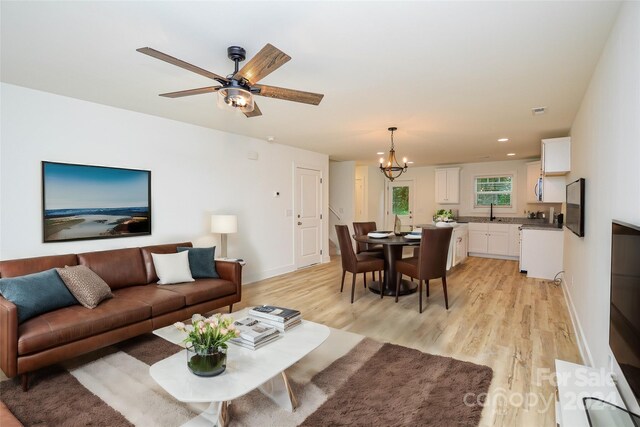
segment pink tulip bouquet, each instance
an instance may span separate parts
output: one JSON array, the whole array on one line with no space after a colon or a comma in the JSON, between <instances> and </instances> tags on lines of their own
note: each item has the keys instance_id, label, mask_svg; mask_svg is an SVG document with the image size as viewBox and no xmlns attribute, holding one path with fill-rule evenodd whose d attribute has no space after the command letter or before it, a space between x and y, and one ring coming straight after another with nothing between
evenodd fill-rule
<instances>
[{"instance_id":1,"label":"pink tulip bouquet","mask_svg":"<svg viewBox=\"0 0 640 427\"><path fill-rule=\"evenodd\" d=\"M192 315L192 325L186 325L182 322L177 322L173 325L179 330L188 333L184 342L192 345L196 353L203 354L211 351L215 351L220 348L224 349L228 348L226 342L231 339L239 336L239 333L233 323L233 319L229 317L224 317L219 313L207 318L199 314Z\"/></svg>"}]
</instances>

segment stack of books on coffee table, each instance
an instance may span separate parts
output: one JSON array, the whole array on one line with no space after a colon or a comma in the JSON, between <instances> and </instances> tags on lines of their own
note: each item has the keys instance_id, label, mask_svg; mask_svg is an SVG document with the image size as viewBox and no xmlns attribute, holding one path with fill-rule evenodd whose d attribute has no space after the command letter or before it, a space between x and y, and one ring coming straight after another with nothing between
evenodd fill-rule
<instances>
[{"instance_id":1,"label":"stack of books on coffee table","mask_svg":"<svg viewBox=\"0 0 640 427\"><path fill-rule=\"evenodd\" d=\"M234 326L238 329L240 336L230 340L230 342L239 346L255 350L275 340L281 336L281 334L278 329L259 320L251 317L246 317L241 319L234 321Z\"/></svg>"},{"instance_id":2,"label":"stack of books on coffee table","mask_svg":"<svg viewBox=\"0 0 640 427\"><path fill-rule=\"evenodd\" d=\"M301 324L302 318L300 311L288 308L265 305L255 307L248 312L249 316L259 320L259 321L275 328L281 332L285 332L292 328Z\"/></svg>"}]
</instances>

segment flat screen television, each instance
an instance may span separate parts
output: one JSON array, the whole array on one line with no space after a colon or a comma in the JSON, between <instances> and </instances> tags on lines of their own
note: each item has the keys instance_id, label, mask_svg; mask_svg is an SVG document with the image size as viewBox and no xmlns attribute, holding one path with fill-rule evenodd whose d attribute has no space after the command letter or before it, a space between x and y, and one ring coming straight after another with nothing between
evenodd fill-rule
<instances>
[{"instance_id":1,"label":"flat screen television","mask_svg":"<svg viewBox=\"0 0 640 427\"><path fill-rule=\"evenodd\" d=\"M566 186L566 214L565 223L566 227L579 237L584 237L584 206L585 184L585 178L580 178Z\"/></svg>"},{"instance_id":2,"label":"flat screen television","mask_svg":"<svg viewBox=\"0 0 640 427\"><path fill-rule=\"evenodd\" d=\"M613 220L612 227L610 324L609 346L637 400L640 402L640 227Z\"/></svg>"}]
</instances>

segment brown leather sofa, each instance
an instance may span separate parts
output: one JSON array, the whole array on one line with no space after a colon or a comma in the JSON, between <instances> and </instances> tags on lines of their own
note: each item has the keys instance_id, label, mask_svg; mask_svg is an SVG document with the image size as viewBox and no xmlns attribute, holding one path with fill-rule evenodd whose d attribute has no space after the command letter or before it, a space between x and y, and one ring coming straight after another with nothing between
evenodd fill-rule
<instances>
[{"instance_id":1,"label":"brown leather sofa","mask_svg":"<svg viewBox=\"0 0 640 427\"><path fill-rule=\"evenodd\" d=\"M63 255L0 261L0 277L13 277L38 272L57 267L85 265L95 272L110 286L114 297L104 301L92 310L79 305L71 306L45 313L30 319L19 325L16 306L0 296L0 368L9 378L21 374L24 390L28 387L28 373L38 369L130 338L187 319L194 313L204 313L226 306L231 310L233 304L241 300L241 266L238 262L216 261L216 268L220 279L198 279L194 282L174 285L157 285L158 278L152 260L151 253L175 253L178 246L193 246L188 242L182 243Z\"/></svg>"}]
</instances>

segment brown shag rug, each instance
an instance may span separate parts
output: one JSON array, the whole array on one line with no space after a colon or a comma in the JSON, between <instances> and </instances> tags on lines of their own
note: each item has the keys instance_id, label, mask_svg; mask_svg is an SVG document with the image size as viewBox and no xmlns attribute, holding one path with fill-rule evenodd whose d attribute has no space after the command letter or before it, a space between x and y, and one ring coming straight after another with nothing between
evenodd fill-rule
<instances>
[{"instance_id":1,"label":"brown shag rug","mask_svg":"<svg viewBox=\"0 0 640 427\"><path fill-rule=\"evenodd\" d=\"M493 374L491 368L450 358L426 354L413 349L359 338L357 343L344 356L320 363L312 353L287 371L300 405L293 414L281 409L258 391L254 391L231 403L231 426L334 426L338 425L433 426L478 426L483 407L464 405L464 394L484 395L488 390ZM148 375L148 366L182 349L154 335L148 334L120 344L93 360L69 366L44 369L35 374L28 392L22 393L18 379L0 382L0 397L23 424L45 426L127 426L131 425L160 426L179 426L187 422L193 425L205 425L207 420L198 416L208 405L179 403L158 386ZM326 349L319 352L330 354Z\"/></svg>"}]
</instances>

